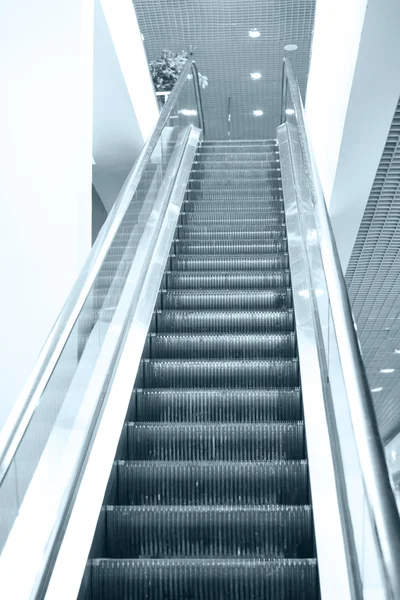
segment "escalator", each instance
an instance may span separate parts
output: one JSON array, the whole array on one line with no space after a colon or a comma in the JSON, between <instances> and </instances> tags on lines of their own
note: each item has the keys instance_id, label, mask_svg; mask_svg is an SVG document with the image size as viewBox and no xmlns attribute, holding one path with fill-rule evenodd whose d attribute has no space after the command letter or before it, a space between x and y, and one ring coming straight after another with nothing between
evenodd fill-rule
<instances>
[{"instance_id":1,"label":"escalator","mask_svg":"<svg viewBox=\"0 0 400 600\"><path fill-rule=\"evenodd\" d=\"M296 341L278 150L275 141L239 144L203 143L197 153L142 360L101 520L102 555L90 561L91 582L85 598L96 600L174 600L179 599L218 600L226 595L236 600L260 599L309 600L318 599L318 580Z\"/></svg>"},{"instance_id":2,"label":"escalator","mask_svg":"<svg viewBox=\"0 0 400 600\"><path fill-rule=\"evenodd\" d=\"M284 60L281 121L276 140L209 141L196 64L187 61L140 156L131 171L0 435L0 597L16 600L324 600L398 600L400 596L400 523L340 262L308 136L300 92L291 62Z\"/></svg>"}]
</instances>

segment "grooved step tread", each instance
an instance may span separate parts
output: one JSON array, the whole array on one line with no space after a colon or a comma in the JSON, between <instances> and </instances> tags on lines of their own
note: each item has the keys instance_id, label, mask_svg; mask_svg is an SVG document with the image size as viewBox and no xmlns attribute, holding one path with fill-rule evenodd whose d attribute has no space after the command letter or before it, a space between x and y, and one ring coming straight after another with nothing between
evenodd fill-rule
<instances>
[{"instance_id":1,"label":"grooved step tread","mask_svg":"<svg viewBox=\"0 0 400 600\"><path fill-rule=\"evenodd\" d=\"M190 333L194 334L203 333L264 333L289 332L294 330L294 314L292 309L283 309L258 311L254 310L232 310L228 312L224 310L171 310L163 309L155 312L155 325L157 333Z\"/></svg>"},{"instance_id":2,"label":"grooved step tread","mask_svg":"<svg viewBox=\"0 0 400 600\"><path fill-rule=\"evenodd\" d=\"M276 560L236 559L161 559L157 560L151 559L122 560L116 559L97 559L90 562L92 573L92 586L96 591L96 600L184 600L221 600L225 597L234 600L318 600L318 578L316 561L312 559L282 559Z\"/></svg>"},{"instance_id":3,"label":"grooved step tread","mask_svg":"<svg viewBox=\"0 0 400 600\"><path fill-rule=\"evenodd\" d=\"M230 289L198 290L170 290L162 289L160 292L160 303L163 310L171 309L178 310L188 309L193 310L253 310L284 309L292 306L291 290L288 288L284 289L266 290L257 290L249 288L243 291Z\"/></svg>"},{"instance_id":4,"label":"grooved step tread","mask_svg":"<svg viewBox=\"0 0 400 600\"><path fill-rule=\"evenodd\" d=\"M257 423L269 421L298 421L302 418L300 389L264 389L260 390L224 389L205 389L201 390L189 389L172 390L168 389L138 389L134 392L136 400L132 403L131 412L128 418L136 422L220 422L252 422Z\"/></svg>"},{"instance_id":5,"label":"grooved step tread","mask_svg":"<svg viewBox=\"0 0 400 600\"><path fill-rule=\"evenodd\" d=\"M295 357L296 351L296 336L294 332L289 333L251 334L218 333L187 334L167 333L154 333L149 335L149 358L186 359L194 358L238 360L270 359L289 358Z\"/></svg>"},{"instance_id":6,"label":"grooved step tread","mask_svg":"<svg viewBox=\"0 0 400 600\"><path fill-rule=\"evenodd\" d=\"M107 554L109 558L238 558L313 558L312 510L310 506L215 506L211 512L209 506L165 506L161 507L127 506L107 506L105 512Z\"/></svg>"},{"instance_id":7,"label":"grooved step tread","mask_svg":"<svg viewBox=\"0 0 400 600\"><path fill-rule=\"evenodd\" d=\"M298 387L299 383L298 359L284 360L210 360L144 359L141 364L143 371L142 376L139 372L137 379L137 385L142 387L159 388L171 387L208 388L212 387L235 388L239 387L246 388L285 387Z\"/></svg>"},{"instance_id":8,"label":"grooved step tread","mask_svg":"<svg viewBox=\"0 0 400 600\"><path fill-rule=\"evenodd\" d=\"M263 289L286 288L290 286L291 282L289 269L279 270L262 272L256 271L251 272L241 271L224 271L218 272L212 271L194 272L183 272L165 271L167 289L237 289Z\"/></svg>"},{"instance_id":9,"label":"grooved step tread","mask_svg":"<svg viewBox=\"0 0 400 600\"><path fill-rule=\"evenodd\" d=\"M117 461L115 465L117 473L117 503L125 505L144 505L148 506L177 505L206 505L214 507L222 502L228 505L250 505L277 504L303 505L309 503L308 464L306 460L264 460L260 462L232 461L151 461Z\"/></svg>"},{"instance_id":10,"label":"grooved step tread","mask_svg":"<svg viewBox=\"0 0 400 600\"><path fill-rule=\"evenodd\" d=\"M254 461L275 459L300 460L305 458L304 429L303 421L295 422L261 423L260 424L248 423L127 423L127 460L191 460L195 461L210 460Z\"/></svg>"}]
</instances>

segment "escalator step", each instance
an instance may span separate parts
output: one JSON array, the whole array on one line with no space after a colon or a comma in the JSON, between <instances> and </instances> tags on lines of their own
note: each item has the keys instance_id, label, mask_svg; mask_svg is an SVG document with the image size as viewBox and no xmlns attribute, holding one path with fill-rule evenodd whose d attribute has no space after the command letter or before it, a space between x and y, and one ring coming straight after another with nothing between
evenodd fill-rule
<instances>
[{"instance_id":1,"label":"escalator step","mask_svg":"<svg viewBox=\"0 0 400 600\"><path fill-rule=\"evenodd\" d=\"M186 255L171 256L171 270L176 271L242 271L257 271L280 270L289 269L289 259L287 254L272 254L263 256L256 255L244 256L239 255L221 256L210 256L206 255L200 256L184 256Z\"/></svg>"},{"instance_id":2,"label":"escalator step","mask_svg":"<svg viewBox=\"0 0 400 600\"><path fill-rule=\"evenodd\" d=\"M285 461L239 462L215 461L203 462L127 461L117 461L117 502L122 505L138 505L151 506L174 505L190 506L201 505L214 506L223 503L227 505L252 505L275 504L305 505L309 503L308 461Z\"/></svg>"},{"instance_id":3,"label":"escalator step","mask_svg":"<svg viewBox=\"0 0 400 600\"><path fill-rule=\"evenodd\" d=\"M234 173L218 179L189 179L189 185L191 190L228 190L232 189L247 190L251 192L255 191L267 193L276 190L280 190L282 182L276 177L261 180L259 179L252 179L236 176L235 178Z\"/></svg>"},{"instance_id":4,"label":"escalator step","mask_svg":"<svg viewBox=\"0 0 400 600\"><path fill-rule=\"evenodd\" d=\"M237 291L230 289L222 290L207 290L185 291L161 290L161 308L167 310L234 310L265 310L285 308L292 306L291 289L263 290L256 290L248 289L245 291Z\"/></svg>"},{"instance_id":5,"label":"escalator step","mask_svg":"<svg viewBox=\"0 0 400 600\"><path fill-rule=\"evenodd\" d=\"M243 390L239 389L231 390L203 390L137 389L132 404L132 412L130 416L132 421L141 422L249 422L284 421L297 421L302 419L300 389L294 389L289 390L281 389Z\"/></svg>"},{"instance_id":6,"label":"escalator step","mask_svg":"<svg viewBox=\"0 0 400 600\"><path fill-rule=\"evenodd\" d=\"M239 290L250 289L286 288L290 286L290 274L289 270L280 271L277 270L269 272L235 272L231 271L227 272L198 272L194 273L176 272L166 271L166 285L167 289L197 289L201 290L208 289L235 289Z\"/></svg>"},{"instance_id":7,"label":"escalator step","mask_svg":"<svg viewBox=\"0 0 400 600\"><path fill-rule=\"evenodd\" d=\"M206 173L225 169L229 170L246 171L250 169L264 170L271 168L280 169L280 163L274 154L269 156L271 157L257 155L257 157L252 159L246 153L244 153L241 161L239 155L235 155L235 160L230 161L224 157L220 157L217 161L214 156L213 158L202 155L196 155L193 167L196 171L201 170Z\"/></svg>"},{"instance_id":8,"label":"escalator step","mask_svg":"<svg viewBox=\"0 0 400 600\"><path fill-rule=\"evenodd\" d=\"M283 253L287 252L287 239L271 240L267 241L238 239L227 241L222 241L217 239L203 242L195 241L176 240L174 243L174 252L178 255L182 254L198 256L204 254L212 254L216 255L231 254L258 254Z\"/></svg>"},{"instance_id":9,"label":"escalator step","mask_svg":"<svg viewBox=\"0 0 400 600\"><path fill-rule=\"evenodd\" d=\"M272 227L262 226L259 224L246 226L238 224L224 229L224 223L216 226L211 225L195 226L185 226L179 225L176 230L177 237L181 240L195 240L206 241L210 239L214 241L221 241L226 240L232 242L238 239L243 240L261 241L276 240L280 240L286 237L286 229L283 224L277 227Z\"/></svg>"},{"instance_id":10,"label":"escalator step","mask_svg":"<svg viewBox=\"0 0 400 600\"><path fill-rule=\"evenodd\" d=\"M189 359L193 358L200 359L241 360L268 359L291 358L296 355L296 337L294 332L290 333L264 334L153 334L149 336L150 343L149 358L156 359L164 358L169 359Z\"/></svg>"},{"instance_id":11,"label":"escalator step","mask_svg":"<svg viewBox=\"0 0 400 600\"><path fill-rule=\"evenodd\" d=\"M207 310L191 311L165 310L156 312L156 332L161 333L240 333L273 332L288 332L294 330L294 317L293 310L262 311L236 311L232 310L228 312L220 310L211 311Z\"/></svg>"},{"instance_id":12,"label":"escalator step","mask_svg":"<svg viewBox=\"0 0 400 600\"><path fill-rule=\"evenodd\" d=\"M288 360L252 361L182 360L153 360L142 360L143 375L138 375L137 383L138 387L155 388L208 388L212 387L221 388L238 388L299 387L299 372L297 359Z\"/></svg>"},{"instance_id":13,"label":"escalator step","mask_svg":"<svg viewBox=\"0 0 400 600\"><path fill-rule=\"evenodd\" d=\"M313 554L312 512L310 506L274 506L238 507L216 506L211 511L209 506L184 507L180 506L149 507L137 506L107 506L105 511L106 521L106 539L107 557L112 558L246 558L312 558Z\"/></svg>"},{"instance_id":14,"label":"escalator step","mask_svg":"<svg viewBox=\"0 0 400 600\"><path fill-rule=\"evenodd\" d=\"M262 188L258 189L236 188L230 188L226 189L222 188L216 189L188 189L186 193L186 199L191 201L226 202L227 204L232 201L235 202L245 202L249 204L254 201L266 201L264 202L278 201L282 202L283 196L281 187L274 187L276 188L266 189Z\"/></svg>"},{"instance_id":15,"label":"escalator step","mask_svg":"<svg viewBox=\"0 0 400 600\"><path fill-rule=\"evenodd\" d=\"M275 459L298 460L305 458L304 433L304 427L302 422L278 423L174 423L127 423L127 438L128 460L200 461L205 460L250 461L271 460Z\"/></svg>"},{"instance_id":16,"label":"escalator step","mask_svg":"<svg viewBox=\"0 0 400 600\"><path fill-rule=\"evenodd\" d=\"M260 215L272 212L280 212L283 208L283 204L281 200L269 199L252 200L240 198L236 200L226 201L216 201L212 202L204 200L203 201L199 200L193 201L189 200L184 202L182 208L184 212L188 213L192 212L199 213L208 213L213 212L218 213L223 212L224 214L229 213L236 213L238 212L243 214L247 211L254 212L260 211Z\"/></svg>"},{"instance_id":17,"label":"escalator step","mask_svg":"<svg viewBox=\"0 0 400 600\"><path fill-rule=\"evenodd\" d=\"M315 559L280 559L276 560L236 559L210 559L206 560L196 559L139 559L135 560L100 559L91 561L93 599L101 600L219 600L226 598L233 600L318 600L318 577Z\"/></svg>"},{"instance_id":18,"label":"escalator step","mask_svg":"<svg viewBox=\"0 0 400 600\"><path fill-rule=\"evenodd\" d=\"M277 227L283 225L283 213L276 213L269 216L261 216L248 212L244 214L226 213L185 213L181 212L181 220L182 224L191 225L218 225L223 227L234 226L240 226L244 228L247 226L252 228L269 227Z\"/></svg>"},{"instance_id":19,"label":"escalator step","mask_svg":"<svg viewBox=\"0 0 400 600\"><path fill-rule=\"evenodd\" d=\"M206 170L197 168L197 164L192 171L190 176L192 180L196 181L200 180L210 182L228 181L232 179L237 180L241 178L251 178L251 180L258 180L260 184L264 185L266 181L270 181L276 178L280 177L280 170L276 169L276 165L269 165L266 167L259 169L249 167L244 169L235 165L235 168L225 168L221 165L218 165L219 168L209 169Z\"/></svg>"}]
</instances>

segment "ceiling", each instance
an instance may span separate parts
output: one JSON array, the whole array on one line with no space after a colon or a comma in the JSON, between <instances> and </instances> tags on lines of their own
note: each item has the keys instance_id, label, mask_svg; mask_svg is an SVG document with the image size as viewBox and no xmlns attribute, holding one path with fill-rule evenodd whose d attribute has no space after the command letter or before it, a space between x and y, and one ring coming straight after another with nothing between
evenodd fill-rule
<instances>
[{"instance_id":1,"label":"ceiling","mask_svg":"<svg viewBox=\"0 0 400 600\"><path fill-rule=\"evenodd\" d=\"M282 62L285 55L284 45L296 44L298 49L290 54L304 95L309 65L315 5L315 0L133 0L149 60L156 58L164 48L175 51L189 50L191 45L196 47L194 56L200 72L209 77L209 87L202 92L207 134L207 139L226 139L228 135L228 100L231 96L231 139L262 139L275 138L280 117ZM262 35L256 39L249 38L249 29L257 28ZM257 81L251 81L250 72L261 72L262 78ZM253 109L264 110L264 116L253 117Z\"/></svg>"},{"instance_id":2,"label":"ceiling","mask_svg":"<svg viewBox=\"0 0 400 600\"><path fill-rule=\"evenodd\" d=\"M357 237L346 273L346 278L371 389L376 390L373 394L374 401L382 438L386 442L400 431L400 100L399 100ZM381 369L395 369L389 373L382 373Z\"/></svg>"}]
</instances>

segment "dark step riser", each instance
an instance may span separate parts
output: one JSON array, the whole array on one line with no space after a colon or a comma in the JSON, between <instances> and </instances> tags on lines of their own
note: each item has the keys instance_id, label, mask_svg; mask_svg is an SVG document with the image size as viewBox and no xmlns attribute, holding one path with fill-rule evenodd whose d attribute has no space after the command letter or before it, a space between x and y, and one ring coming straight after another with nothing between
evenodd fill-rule
<instances>
[{"instance_id":1,"label":"dark step riser","mask_svg":"<svg viewBox=\"0 0 400 600\"><path fill-rule=\"evenodd\" d=\"M291 289L277 291L258 291L250 290L239 292L230 290L222 291L211 290L208 292L201 291L193 292L178 292L163 290L159 297L159 307L164 310L218 310L222 311L231 310L265 310L291 308L292 304L292 300Z\"/></svg>"},{"instance_id":2,"label":"dark step riser","mask_svg":"<svg viewBox=\"0 0 400 600\"><path fill-rule=\"evenodd\" d=\"M212 240L221 242L222 240L233 241L240 239L263 241L274 240L280 240L286 237L286 229L284 225L269 228L265 227L252 228L251 226L234 226L226 227L223 223L216 226L211 225L205 226L197 226L179 225L176 230L176 237L181 240L202 241Z\"/></svg>"},{"instance_id":3,"label":"dark step riser","mask_svg":"<svg viewBox=\"0 0 400 600\"><path fill-rule=\"evenodd\" d=\"M278 504L304 505L309 503L309 491L308 466L306 461L288 461L253 463L217 462L151 462L145 461L139 463L120 461L117 464L117 502L122 505L137 505L150 506L173 505L193 506L200 505L255 505Z\"/></svg>"},{"instance_id":4,"label":"dark step riser","mask_svg":"<svg viewBox=\"0 0 400 600\"><path fill-rule=\"evenodd\" d=\"M156 388L248 388L252 389L274 387L288 388L299 386L298 360L276 361L184 361L144 360L141 364L136 382L137 387Z\"/></svg>"},{"instance_id":5,"label":"dark step riser","mask_svg":"<svg viewBox=\"0 0 400 600\"><path fill-rule=\"evenodd\" d=\"M183 254L197 256L205 254L219 255L244 254L253 254L258 255L263 254L286 253L288 248L286 239L261 242L257 241L245 241L228 242L230 241L223 242L219 241L209 242L189 242L182 240L177 240L173 242L171 250L173 254L179 255Z\"/></svg>"},{"instance_id":6,"label":"dark step riser","mask_svg":"<svg viewBox=\"0 0 400 600\"><path fill-rule=\"evenodd\" d=\"M237 360L247 360L292 358L296 357L296 337L294 333L282 334L200 334L196 335L190 334L149 334L143 354L143 358L158 359L202 359Z\"/></svg>"},{"instance_id":7,"label":"dark step riser","mask_svg":"<svg viewBox=\"0 0 400 600\"><path fill-rule=\"evenodd\" d=\"M232 560L225 563L217 561L140 561L135 562L98 560L93 562L91 578L92 600L221 600L225 598L232 600L318 600L318 574L315 561L277 561L271 564L265 561L256 561L252 562Z\"/></svg>"},{"instance_id":8,"label":"dark step riser","mask_svg":"<svg viewBox=\"0 0 400 600\"><path fill-rule=\"evenodd\" d=\"M289 332L294 330L294 317L293 310L277 312L232 311L228 312L221 311L209 312L204 310L197 312L161 311L156 312L153 319L153 331L160 333L190 333L194 334L203 333L256 333Z\"/></svg>"},{"instance_id":9,"label":"dark step riser","mask_svg":"<svg viewBox=\"0 0 400 600\"><path fill-rule=\"evenodd\" d=\"M170 270L175 271L193 272L210 271L261 271L284 270L289 268L289 259L287 254L279 254L275 255L268 255L263 257L257 256L209 256L205 255L197 257L179 255L170 257Z\"/></svg>"},{"instance_id":10,"label":"dark step riser","mask_svg":"<svg viewBox=\"0 0 400 600\"><path fill-rule=\"evenodd\" d=\"M309 558L313 557L312 513L309 507L229 508L192 507L178 508L108 507L106 511L106 540L107 558L238 558Z\"/></svg>"},{"instance_id":11,"label":"dark step riser","mask_svg":"<svg viewBox=\"0 0 400 600\"><path fill-rule=\"evenodd\" d=\"M188 390L184 391L174 390L136 390L133 396L128 419L137 422L213 422L217 423L230 422L251 422L255 423L281 421L298 421L302 419L301 399L299 390L230 390L210 390L204 391Z\"/></svg>"},{"instance_id":12,"label":"dark step riser","mask_svg":"<svg viewBox=\"0 0 400 600\"><path fill-rule=\"evenodd\" d=\"M167 272L165 275L165 287L170 290L185 289L209 290L222 289L243 290L247 289L254 290L262 290L280 288L287 288L291 285L289 271L276 271L263 273L256 272L252 273L185 273Z\"/></svg>"},{"instance_id":13,"label":"dark step riser","mask_svg":"<svg viewBox=\"0 0 400 600\"><path fill-rule=\"evenodd\" d=\"M254 212L259 211L260 215L268 215L274 212L281 213L283 209L283 203L279 200L267 200L263 201L242 199L239 201L226 199L226 202L217 201L213 202L205 201L197 201L188 200L183 205L183 211L188 213L190 212L201 213L225 213L223 214Z\"/></svg>"},{"instance_id":14,"label":"dark step riser","mask_svg":"<svg viewBox=\"0 0 400 600\"><path fill-rule=\"evenodd\" d=\"M166 461L207 461L211 460L242 461L255 461L279 459L292 460L300 460L305 458L304 432L303 423L257 424L143 424L127 423L127 456L122 458L129 460Z\"/></svg>"}]
</instances>

